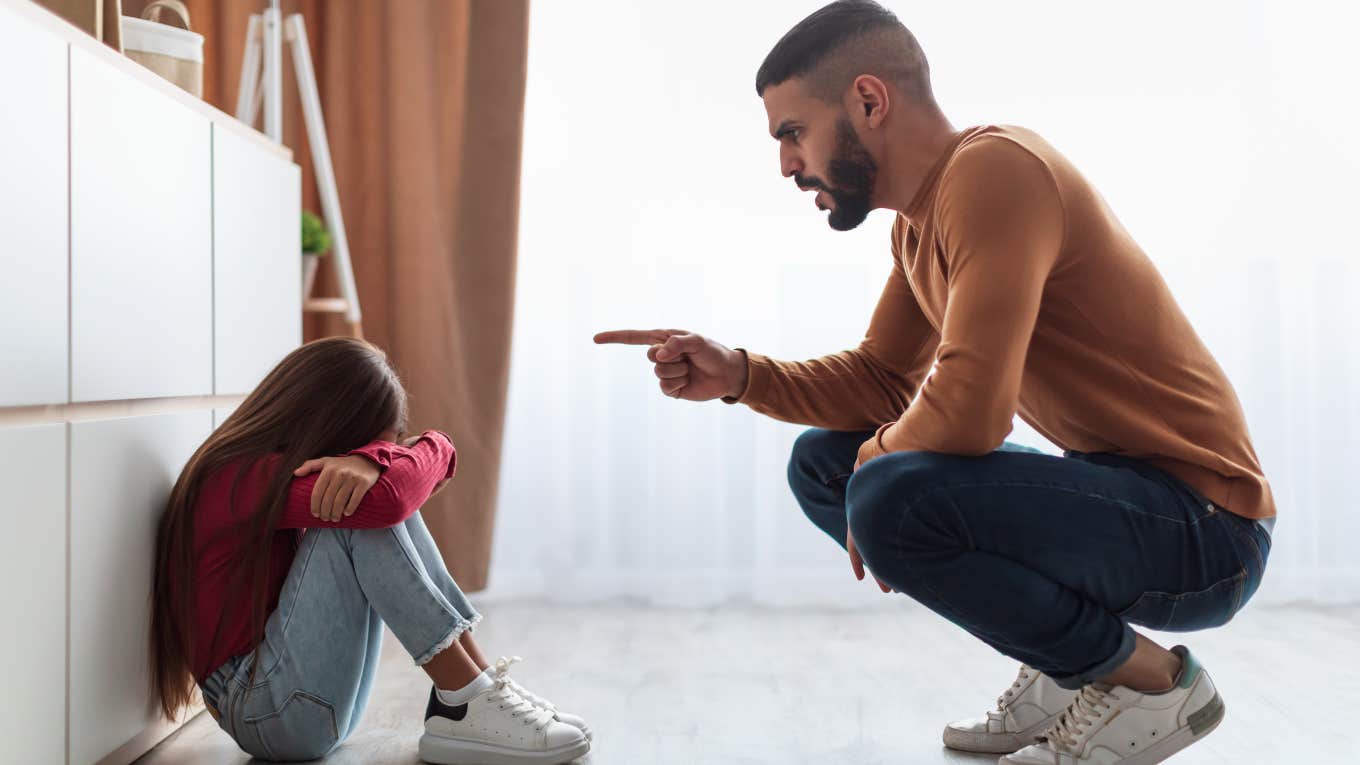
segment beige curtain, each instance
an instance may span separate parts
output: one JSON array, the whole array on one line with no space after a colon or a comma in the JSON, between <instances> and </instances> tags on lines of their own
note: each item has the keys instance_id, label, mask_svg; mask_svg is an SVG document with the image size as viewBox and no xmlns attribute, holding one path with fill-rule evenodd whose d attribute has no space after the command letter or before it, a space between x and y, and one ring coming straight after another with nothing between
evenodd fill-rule
<instances>
[{"instance_id":1,"label":"beige curtain","mask_svg":"<svg viewBox=\"0 0 1360 765\"><path fill-rule=\"evenodd\" d=\"M283 13L301 12L306 20L363 310L365 336L387 350L410 390L413 425L449 431L459 451L459 476L423 512L456 580L467 590L483 589L487 581L507 388L513 302L528 12L527 0L405 0L352 2L284 0ZM259 0L187 0L195 30L205 35L204 98L228 113L234 110L247 17L264 6ZM290 64L285 75L285 139L303 170L304 208L320 211ZM309 316L304 327L308 339L346 331L337 317ZM317 293L334 294L334 278L323 263ZM139 14L146 0L124 0L124 13Z\"/></svg>"}]
</instances>

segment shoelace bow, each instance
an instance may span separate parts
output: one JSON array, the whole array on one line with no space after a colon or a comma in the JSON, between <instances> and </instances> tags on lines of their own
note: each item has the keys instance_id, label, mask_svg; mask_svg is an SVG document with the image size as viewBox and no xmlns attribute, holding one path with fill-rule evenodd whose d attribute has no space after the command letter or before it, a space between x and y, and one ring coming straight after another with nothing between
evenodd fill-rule
<instances>
[{"instance_id":1,"label":"shoelace bow","mask_svg":"<svg viewBox=\"0 0 1360 765\"><path fill-rule=\"evenodd\" d=\"M1019 671L1017 678L1010 688L1005 691L997 700L997 710L1004 713L1006 709L1013 700L1016 691L1022 687L1023 683L1029 679L1033 670L1027 665L1022 665Z\"/></svg>"},{"instance_id":2,"label":"shoelace bow","mask_svg":"<svg viewBox=\"0 0 1360 765\"><path fill-rule=\"evenodd\" d=\"M523 660L517 656L502 657L496 661L494 666L497 679L505 682L517 693L531 704L554 715L557 710L555 705L543 698L529 691L509 677L509 669L514 664Z\"/></svg>"},{"instance_id":3,"label":"shoelace bow","mask_svg":"<svg viewBox=\"0 0 1360 765\"><path fill-rule=\"evenodd\" d=\"M501 708L509 711L512 718L522 718L522 722L533 727L540 732L545 729L553 720L552 715L533 704L516 692L506 677L496 677L495 684L496 689L488 699L493 703L498 704Z\"/></svg>"},{"instance_id":4,"label":"shoelace bow","mask_svg":"<svg viewBox=\"0 0 1360 765\"><path fill-rule=\"evenodd\" d=\"M1110 701L1113 697L1108 688L1089 685L1082 688L1072 702L1042 738L1055 747L1061 747L1069 752L1075 752L1079 746L1079 740L1085 730L1098 721L1102 710L1112 707Z\"/></svg>"}]
</instances>

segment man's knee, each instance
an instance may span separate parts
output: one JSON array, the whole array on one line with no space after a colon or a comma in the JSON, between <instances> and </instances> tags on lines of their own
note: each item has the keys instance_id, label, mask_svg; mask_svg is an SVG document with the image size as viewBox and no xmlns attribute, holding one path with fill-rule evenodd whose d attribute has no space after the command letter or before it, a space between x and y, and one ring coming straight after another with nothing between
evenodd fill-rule
<instances>
[{"instance_id":1,"label":"man's knee","mask_svg":"<svg viewBox=\"0 0 1360 765\"><path fill-rule=\"evenodd\" d=\"M795 494L801 496L807 492L826 485L833 480L849 477L859 448L867 434L812 428L801 433L794 443L788 465L788 481Z\"/></svg>"},{"instance_id":2,"label":"man's knee","mask_svg":"<svg viewBox=\"0 0 1360 765\"><path fill-rule=\"evenodd\" d=\"M802 432L794 442L787 468L787 480L792 491L800 501L808 495L809 491L821 483L821 479L816 468L827 448L827 443L832 435L831 431L815 428Z\"/></svg>"},{"instance_id":3,"label":"man's knee","mask_svg":"<svg viewBox=\"0 0 1360 765\"><path fill-rule=\"evenodd\" d=\"M850 529L860 553L868 564L889 554L900 557L917 552L935 551L955 545L956 529L951 529L947 517L952 514L948 486L956 458L931 452L899 452L880 457L863 464L851 480L847 491L847 510Z\"/></svg>"}]
</instances>

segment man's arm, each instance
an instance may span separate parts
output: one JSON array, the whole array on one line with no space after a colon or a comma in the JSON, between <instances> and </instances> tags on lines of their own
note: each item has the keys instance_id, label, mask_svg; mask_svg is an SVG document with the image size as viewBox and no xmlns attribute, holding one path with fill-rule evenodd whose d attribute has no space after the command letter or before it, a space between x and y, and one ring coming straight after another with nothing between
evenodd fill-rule
<instances>
[{"instance_id":1,"label":"man's arm","mask_svg":"<svg viewBox=\"0 0 1360 765\"><path fill-rule=\"evenodd\" d=\"M899 249L904 222L900 217L893 229L893 267L862 343L853 349L803 362L777 361L756 353L747 353L749 380L741 395L723 400L744 403L759 413L788 422L839 430L866 430L899 418L906 410L932 364L940 338L922 312L906 276Z\"/></svg>"},{"instance_id":2,"label":"man's arm","mask_svg":"<svg viewBox=\"0 0 1360 765\"><path fill-rule=\"evenodd\" d=\"M1065 222L1062 204L1055 181L1043 161L1004 138L983 140L961 151L940 190L938 216L948 275L948 298L935 369L905 413L896 421L883 426L859 451L860 464L888 452L916 450L980 456L998 448L1012 427L1028 347L1040 309L1044 289L1062 248Z\"/></svg>"}]
</instances>

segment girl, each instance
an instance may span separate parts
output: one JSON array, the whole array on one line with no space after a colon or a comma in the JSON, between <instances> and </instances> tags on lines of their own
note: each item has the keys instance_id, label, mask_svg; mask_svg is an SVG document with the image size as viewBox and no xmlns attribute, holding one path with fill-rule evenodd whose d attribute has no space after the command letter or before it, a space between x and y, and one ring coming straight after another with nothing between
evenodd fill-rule
<instances>
[{"instance_id":1,"label":"girl","mask_svg":"<svg viewBox=\"0 0 1360 765\"><path fill-rule=\"evenodd\" d=\"M480 618L450 575L417 509L454 475L455 449L446 435L435 430L402 439L407 413L406 394L382 352L362 341L335 337L307 344L290 353L191 457L175 485L158 529L151 631L152 685L164 713L171 718L190 702L193 684L199 687L209 712L246 753L266 760L305 760L324 756L353 732L362 716L377 666L384 622L433 681L419 753L430 763L545 764L572 760L589 750L587 725L579 718L562 713L509 678L507 658L490 666L470 632Z\"/></svg>"}]
</instances>

